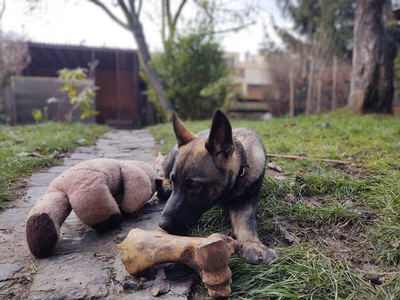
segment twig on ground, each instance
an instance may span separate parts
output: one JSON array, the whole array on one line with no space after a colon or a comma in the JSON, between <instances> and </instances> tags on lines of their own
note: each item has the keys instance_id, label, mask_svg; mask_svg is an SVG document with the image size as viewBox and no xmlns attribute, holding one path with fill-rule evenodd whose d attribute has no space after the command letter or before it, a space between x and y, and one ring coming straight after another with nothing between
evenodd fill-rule
<instances>
[{"instance_id":1,"label":"twig on ground","mask_svg":"<svg viewBox=\"0 0 400 300\"><path fill-rule=\"evenodd\" d=\"M341 164L345 165L349 165L353 163L352 162L340 160L330 159L315 158L311 157L303 156L283 155L279 154L267 154L266 156L269 158L273 157L290 159L301 160L311 160L327 162Z\"/></svg>"}]
</instances>

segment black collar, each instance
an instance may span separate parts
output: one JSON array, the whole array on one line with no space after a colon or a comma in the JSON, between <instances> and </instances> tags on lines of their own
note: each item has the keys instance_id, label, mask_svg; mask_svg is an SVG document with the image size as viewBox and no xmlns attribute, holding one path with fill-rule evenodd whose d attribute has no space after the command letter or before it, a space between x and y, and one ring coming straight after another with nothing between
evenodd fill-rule
<instances>
[{"instance_id":1,"label":"black collar","mask_svg":"<svg viewBox=\"0 0 400 300\"><path fill-rule=\"evenodd\" d=\"M249 172L249 166L247 162L247 157L246 152L241 142L236 138L235 139L235 143L238 147L240 152L241 164L238 174L232 187L228 189L228 185L227 188L227 189L224 194L224 195L228 195L230 191L231 191L238 187L240 179L246 176Z\"/></svg>"},{"instance_id":2,"label":"black collar","mask_svg":"<svg viewBox=\"0 0 400 300\"><path fill-rule=\"evenodd\" d=\"M239 178L246 176L249 172L249 166L247 162L247 155L245 150L241 142L237 139L236 140L237 142L239 147L241 159L242 164L239 170L238 177Z\"/></svg>"}]
</instances>

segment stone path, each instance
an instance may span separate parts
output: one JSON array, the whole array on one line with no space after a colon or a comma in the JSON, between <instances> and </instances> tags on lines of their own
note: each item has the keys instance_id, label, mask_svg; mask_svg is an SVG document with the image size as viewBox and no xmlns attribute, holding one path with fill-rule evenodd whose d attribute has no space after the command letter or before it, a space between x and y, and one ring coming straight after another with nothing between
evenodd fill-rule
<instances>
[{"instance_id":1,"label":"stone path","mask_svg":"<svg viewBox=\"0 0 400 300\"><path fill-rule=\"evenodd\" d=\"M170 292L158 298L152 297L149 292L149 288L138 292L124 291L124 287L132 289L139 280L130 276L126 271L121 261L119 252L116 246L126 237L130 229L136 227L152 230L157 227L157 221L162 210L164 204L150 203L135 215L127 217L120 227L101 235L79 221L74 213L69 216L61 229L61 240L54 256L46 259L36 259L30 254L25 239L25 222L26 216L31 208L41 196L45 194L50 181L72 166L84 160L101 157L129 160L130 159L141 160L153 165L155 160L155 143L148 131L142 130L129 131L119 130L107 133L104 139L99 139L92 147L80 147L69 157L64 159L64 166L53 167L44 173L37 173L32 176L29 183L30 187L25 196L15 202L15 207L7 210L0 215L0 299L115 299L186 299L192 280L189 279L173 283ZM141 285L145 287L151 286L151 281L141 278Z\"/></svg>"}]
</instances>

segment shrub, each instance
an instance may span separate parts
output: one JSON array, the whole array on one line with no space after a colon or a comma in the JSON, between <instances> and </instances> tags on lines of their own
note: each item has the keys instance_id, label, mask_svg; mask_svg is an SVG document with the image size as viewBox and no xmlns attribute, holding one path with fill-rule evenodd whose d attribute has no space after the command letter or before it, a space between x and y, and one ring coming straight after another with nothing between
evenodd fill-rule
<instances>
[{"instance_id":1,"label":"shrub","mask_svg":"<svg viewBox=\"0 0 400 300\"><path fill-rule=\"evenodd\" d=\"M202 119L209 118L213 112L218 107L224 108L231 100L234 87L231 80L225 77L229 75L223 55L223 52L219 43L209 31L209 27L202 24L198 30L191 30L186 34L178 34L175 39L166 42L164 52L154 56L152 62L152 66L156 71L160 78L164 86L167 97L171 102L174 109L179 112L180 116L186 119ZM156 95L153 89L149 87L148 94L150 100L157 103ZM143 73L141 75L148 84L149 82ZM215 90L218 95L209 92Z\"/></svg>"}]
</instances>

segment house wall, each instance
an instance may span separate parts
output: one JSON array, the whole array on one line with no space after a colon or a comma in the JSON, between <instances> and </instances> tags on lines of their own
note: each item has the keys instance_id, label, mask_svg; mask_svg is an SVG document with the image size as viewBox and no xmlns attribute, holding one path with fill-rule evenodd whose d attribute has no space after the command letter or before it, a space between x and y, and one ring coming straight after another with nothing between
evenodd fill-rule
<instances>
[{"instance_id":1,"label":"house wall","mask_svg":"<svg viewBox=\"0 0 400 300\"><path fill-rule=\"evenodd\" d=\"M132 50L93 48L74 46L51 45L43 44L29 43L29 49L31 57L31 62L27 68L23 71L23 76L58 77L57 71L64 68L68 68L73 69L79 67L88 68L88 63L98 60L98 65L94 73L94 78L95 84L99 87L96 98L96 107L100 114L96 118L96 122L122 127L141 128L145 119L147 124L151 118L153 125L157 120L155 114L148 116L149 110L142 108L142 93L139 89L139 65L137 53Z\"/></svg>"},{"instance_id":2,"label":"house wall","mask_svg":"<svg viewBox=\"0 0 400 300\"><path fill-rule=\"evenodd\" d=\"M6 113L8 114L11 124L21 124L34 123L35 121L32 115L32 111L35 109L41 109L44 115L44 108L47 107L48 111L48 121L64 121L66 113L70 111L71 106L63 93L59 92L65 82L53 77L13 77L10 85L6 94ZM93 80L83 80L77 88L78 93L84 88L93 84ZM65 101L58 103L53 103L49 104L47 101L51 96ZM73 121L78 121L81 113L81 111L76 110L73 115ZM92 123L96 121L93 115L91 117L84 120L85 123ZM94 104L91 109L96 110Z\"/></svg>"},{"instance_id":3,"label":"house wall","mask_svg":"<svg viewBox=\"0 0 400 300\"><path fill-rule=\"evenodd\" d=\"M240 61L238 53L225 53L225 58L227 61L227 65L234 70L234 77L237 82L241 85L241 89L243 93L246 97L250 99L263 100L262 95L264 90L271 84L271 78L269 73L268 64L264 56L260 55L255 56L250 59L252 60L244 61Z\"/></svg>"}]
</instances>

